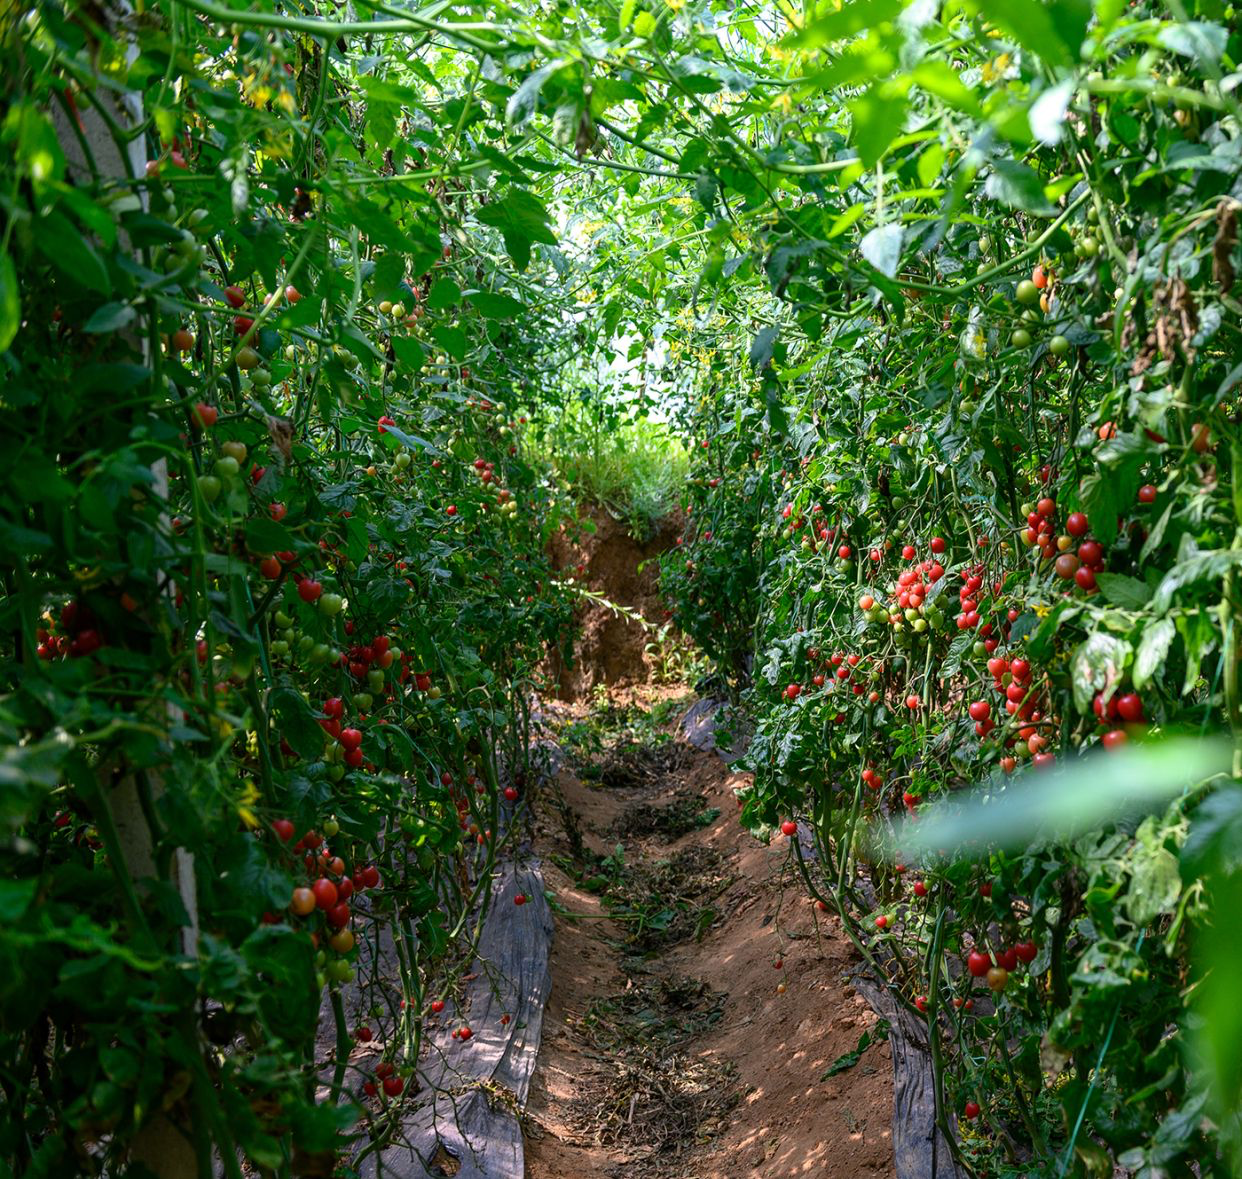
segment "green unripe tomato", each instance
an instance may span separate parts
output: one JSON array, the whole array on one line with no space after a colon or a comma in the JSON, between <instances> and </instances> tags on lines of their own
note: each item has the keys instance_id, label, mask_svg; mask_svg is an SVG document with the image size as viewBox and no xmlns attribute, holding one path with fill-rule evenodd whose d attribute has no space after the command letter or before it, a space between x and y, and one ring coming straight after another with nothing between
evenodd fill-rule
<instances>
[{"instance_id":1,"label":"green unripe tomato","mask_svg":"<svg viewBox=\"0 0 1242 1179\"><path fill-rule=\"evenodd\" d=\"M922 618L917 618L912 624L912 628L916 634L921 635L928 630L928 624L926 620Z\"/></svg>"},{"instance_id":2,"label":"green unripe tomato","mask_svg":"<svg viewBox=\"0 0 1242 1179\"><path fill-rule=\"evenodd\" d=\"M339 613L342 609L344 605L344 600L341 595L334 593L323 593L318 600L318 605L321 612L329 616L333 616Z\"/></svg>"},{"instance_id":3,"label":"green unripe tomato","mask_svg":"<svg viewBox=\"0 0 1242 1179\"><path fill-rule=\"evenodd\" d=\"M1086 236L1079 243L1078 249L1082 257L1087 258L1093 258L1099 254L1099 242L1094 236Z\"/></svg>"},{"instance_id":4,"label":"green unripe tomato","mask_svg":"<svg viewBox=\"0 0 1242 1179\"><path fill-rule=\"evenodd\" d=\"M311 659L317 662L322 662L327 660L331 649L328 644L320 642L314 644L311 653Z\"/></svg>"},{"instance_id":5,"label":"green unripe tomato","mask_svg":"<svg viewBox=\"0 0 1242 1179\"><path fill-rule=\"evenodd\" d=\"M272 655L278 657L283 657L288 655L290 649L289 643L283 640L275 640L270 645L270 650Z\"/></svg>"},{"instance_id":6,"label":"green unripe tomato","mask_svg":"<svg viewBox=\"0 0 1242 1179\"><path fill-rule=\"evenodd\" d=\"M987 649L983 641L976 641L972 646L973 654L978 658L983 658L988 654Z\"/></svg>"},{"instance_id":7,"label":"green unripe tomato","mask_svg":"<svg viewBox=\"0 0 1242 1179\"><path fill-rule=\"evenodd\" d=\"M222 480L236 479L240 471L240 465L235 458L225 455L215 460L213 467L214 473Z\"/></svg>"},{"instance_id":8,"label":"green unripe tomato","mask_svg":"<svg viewBox=\"0 0 1242 1179\"><path fill-rule=\"evenodd\" d=\"M1066 337L1059 334L1055 334L1050 338L1048 346L1049 352L1058 357L1066 355L1070 350L1071 345Z\"/></svg>"},{"instance_id":9,"label":"green unripe tomato","mask_svg":"<svg viewBox=\"0 0 1242 1179\"><path fill-rule=\"evenodd\" d=\"M300 653L305 654L310 653L315 646L315 641L310 635L303 635L298 638L297 646Z\"/></svg>"},{"instance_id":10,"label":"green unripe tomato","mask_svg":"<svg viewBox=\"0 0 1242 1179\"><path fill-rule=\"evenodd\" d=\"M250 375L250 379L255 388L261 389L271 387L272 379L270 371L265 368L260 367L253 370Z\"/></svg>"},{"instance_id":11,"label":"green unripe tomato","mask_svg":"<svg viewBox=\"0 0 1242 1179\"><path fill-rule=\"evenodd\" d=\"M1030 346L1032 342L1032 337L1029 331L1023 328L1018 328L1012 334L1010 338L1010 343L1017 348L1026 348Z\"/></svg>"},{"instance_id":12,"label":"green unripe tomato","mask_svg":"<svg viewBox=\"0 0 1242 1179\"><path fill-rule=\"evenodd\" d=\"M358 692L353 695L353 702L358 709L365 712L371 708L373 704L373 697L370 693L364 692Z\"/></svg>"},{"instance_id":13,"label":"green unripe tomato","mask_svg":"<svg viewBox=\"0 0 1242 1179\"><path fill-rule=\"evenodd\" d=\"M220 495L222 488L221 480L214 475L207 474L198 477L196 481L199 492L203 499L208 503L213 503Z\"/></svg>"},{"instance_id":14,"label":"green unripe tomato","mask_svg":"<svg viewBox=\"0 0 1242 1179\"><path fill-rule=\"evenodd\" d=\"M433 685L427 694L430 699L435 700L439 700L442 696L442 691L438 685Z\"/></svg>"},{"instance_id":15,"label":"green unripe tomato","mask_svg":"<svg viewBox=\"0 0 1242 1179\"><path fill-rule=\"evenodd\" d=\"M330 780L335 783L342 781L345 775L345 767L341 764L333 764L328 767L327 775Z\"/></svg>"},{"instance_id":16,"label":"green unripe tomato","mask_svg":"<svg viewBox=\"0 0 1242 1179\"><path fill-rule=\"evenodd\" d=\"M324 836L330 839L335 837L340 832L340 826L338 821L334 818L330 818L322 824L321 830Z\"/></svg>"},{"instance_id":17,"label":"green unripe tomato","mask_svg":"<svg viewBox=\"0 0 1242 1179\"><path fill-rule=\"evenodd\" d=\"M292 644L296 637L296 632L292 627L288 627L280 632L280 638L284 640L287 643Z\"/></svg>"},{"instance_id":18,"label":"green unripe tomato","mask_svg":"<svg viewBox=\"0 0 1242 1179\"><path fill-rule=\"evenodd\" d=\"M295 620L282 610L277 610L274 615L274 622L279 629L286 629L293 626Z\"/></svg>"},{"instance_id":19,"label":"green unripe tomato","mask_svg":"<svg viewBox=\"0 0 1242 1179\"><path fill-rule=\"evenodd\" d=\"M1023 279L1017 285L1015 294L1018 302L1024 305L1029 305L1037 303L1039 299L1039 289L1031 279Z\"/></svg>"}]
</instances>

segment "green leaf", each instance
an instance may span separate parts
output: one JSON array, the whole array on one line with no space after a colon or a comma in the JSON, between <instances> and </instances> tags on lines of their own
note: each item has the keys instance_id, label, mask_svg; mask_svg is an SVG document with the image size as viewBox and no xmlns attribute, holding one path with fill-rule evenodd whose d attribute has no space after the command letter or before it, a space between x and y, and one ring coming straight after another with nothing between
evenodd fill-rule
<instances>
[{"instance_id":1,"label":"green leaf","mask_svg":"<svg viewBox=\"0 0 1242 1179\"><path fill-rule=\"evenodd\" d=\"M1152 600L1152 608L1158 615L1166 612L1179 591L1200 580L1221 578L1232 565L1242 562L1242 554L1226 550L1196 553L1175 565L1165 574L1158 587Z\"/></svg>"},{"instance_id":2,"label":"green leaf","mask_svg":"<svg viewBox=\"0 0 1242 1179\"><path fill-rule=\"evenodd\" d=\"M504 293L484 291L475 291L466 295L466 299L484 316L491 319L503 320L514 318L526 309L525 303Z\"/></svg>"},{"instance_id":3,"label":"green leaf","mask_svg":"<svg viewBox=\"0 0 1242 1179\"><path fill-rule=\"evenodd\" d=\"M111 294L112 286L106 266L94 246L88 242L68 218L54 210L39 221L35 229L35 244L42 254L72 282L106 297Z\"/></svg>"},{"instance_id":4,"label":"green leaf","mask_svg":"<svg viewBox=\"0 0 1242 1179\"><path fill-rule=\"evenodd\" d=\"M1098 474L1091 474L1083 479L1080 490L1083 508L1091 520L1095 535L1103 545L1108 546L1117 538L1117 519L1120 509L1117 496L1117 480Z\"/></svg>"},{"instance_id":5,"label":"green leaf","mask_svg":"<svg viewBox=\"0 0 1242 1179\"><path fill-rule=\"evenodd\" d=\"M1165 846L1154 828L1153 818L1148 818L1138 830L1138 841L1131 859L1131 876L1123 901L1123 906L1134 923L1139 926L1146 926L1160 916L1175 911L1182 887L1177 857Z\"/></svg>"},{"instance_id":6,"label":"green leaf","mask_svg":"<svg viewBox=\"0 0 1242 1179\"><path fill-rule=\"evenodd\" d=\"M116 332L128 326L136 317L136 310L128 304L117 302L110 302L99 306L82 327L82 332L96 334Z\"/></svg>"},{"instance_id":7,"label":"green leaf","mask_svg":"<svg viewBox=\"0 0 1242 1179\"><path fill-rule=\"evenodd\" d=\"M557 60L544 65L527 76L506 103L506 120L510 128L517 129L526 123L536 110L540 92L547 79L561 67L563 62Z\"/></svg>"},{"instance_id":8,"label":"green leaf","mask_svg":"<svg viewBox=\"0 0 1242 1179\"><path fill-rule=\"evenodd\" d=\"M13 262L7 252L0 255L0 353L8 350L20 326L21 314L20 292Z\"/></svg>"},{"instance_id":9,"label":"green leaf","mask_svg":"<svg viewBox=\"0 0 1242 1179\"><path fill-rule=\"evenodd\" d=\"M302 694L289 686L282 686L272 692L269 699L269 705L278 722L281 735L299 756L309 760L323 755L323 733Z\"/></svg>"},{"instance_id":10,"label":"green leaf","mask_svg":"<svg viewBox=\"0 0 1242 1179\"><path fill-rule=\"evenodd\" d=\"M1061 627L1079 613L1079 607L1067 598L1057 603L1040 624L1040 628L1026 641L1026 650L1033 660L1045 660L1052 652L1052 641Z\"/></svg>"},{"instance_id":11,"label":"green leaf","mask_svg":"<svg viewBox=\"0 0 1242 1179\"><path fill-rule=\"evenodd\" d=\"M1198 1022L1195 1044L1196 1052L1212 1082L1212 1098L1217 1121L1225 1125L1234 1116L1242 1100L1242 1054L1237 1050L1242 1038L1242 1003L1238 1002L1237 985L1242 973L1242 940L1234 935L1233 928L1242 905L1242 871L1210 877L1206 889L1211 911L1203 923L1203 935L1197 944L1196 973L1202 980L1194 991L1193 1005Z\"/></svg>"},{"instance_id":12,"label":"green leaf","mask_svg":"<svg viewBox=\"0 0 1242 1179\"><path fill-rule=\"evenodd\" d=\"M1242 871L1242 787L1230 783L1210 795L1192 812L1190 829L1181 852L1184 879L1189 880L1215 873L1232 873Z\"/></svg>"},{"instance_id":13,"label":"green leaf","mask_svg":"<svg viewBox=\"0 0 1242 1179\"><path fill-rule=\"evenodd\" d=\"M917 172L920 183L924 188L929 187L938 179L946 158L946 153L942 144L937 141L929 145L920 155L917 162Z\"/></svg>"},{"instance_id":14,"label":"green leaf","mask_svg":"<svg viewBox=\"0 0 1242 1179\"><path fill-rule=\"evenodd\" d=\"M453 306L461 300L461 289L451 278L440 278L431 287L427 297L426 304L429 309L438 310Z\"/></svg>"},{"instance_id":15,"label":"green leaf","mask_svg":"<svg viewBox=\"0 0 1242 1179\"><path fill-rule=\"evenodd\" d=\"M498 228L502 233L508 253L519 269L525 269L530 260L530 247L532 243L556 244L556 238L549 224L550 217L547 208L532 194L525 189L511 188L506 196L477 210L475 216L480 223Z\"/></svg>"},{"instance_id":16,"label":"green leaf","mask_svg":"<svg viewBox=\"0 0 1242 1179\"><path fill-rule=\"evenodd\" d=\"M763 328L755 336L750 348L749 357L752 367L757 371L761 371L770 365L776 340L779 334L779 326L772 325Z\"/></svg>"},{"instance_id":17,"label":"green leaf","mask_svg":"<svg viewBox=\"0 0 1242 1179\"><path fill-rule=\"evenodd\" d=\"M1223 26L1207 22L1188 21L1176 23L1170 23L1161 29L1157 39L1160 46L1180 55L1197 59L1201 66L1210 69L1218 66L1225 51L1229 34Z\"/></svg>"},{"instance_id":18,"label":"green leaf","mask_svg":"<svg viewBox=\"0 0 1242 1179\"><path fill-rule=\"evenodd\" d=\"M987 19L1009 34L1022 46L1043 60L1053 65L1070 66L1077 62L1092 10L1090 0L1043 0L1039 3L1006 3L1001 0L991 0L982 7Z\"/></svg>"},{"instance_id":19,"label":"green leaf","mask_svg":"<svg viewBox=\"0 0 1242 1179\"><path fill-rule=\"evenodd\" d=\"M295 546L294 538L286 526L267 517L259 516L247 521L245 531L247 545L251 551L260 554L268 554L293 550Z\"/></svg>"},{"instance_id":20,"label":"green leaf","mask_svg":"<svg viewBox=\"0 0 1242 1179\"><path fill-rule=\"evenodd\" d=\"M425 351L416 339L411 337L394 335L391 339L393 350L398 362L398 365L416 373L425 362Z\"/></svg>"},{"instance_id":21,"label":"green leaf","mask_svg":"<svg viewBox=\"0 0 1242 1179\"><path fill-rule=\"evenodd\" d=\"M1147 625L1144 630L1136 653L1132 673L1132 678L1135 689L1141 691L1155 676L1164 662L1176 631L1175 622L1165 617Z\"/></svg>"},{"instance_id":22,"label":"green leaf","mask_svg":"<svg viewBox=\"0 0 1242 1179\"><path fill-rule=\"evenodd\" d=\"M855 35L882 22L894 20L905 6L906 0L849 0L839 6L834 2L820 3L817 12L803 27L786 38L786 43L803 48L821 48L835 41Z\"/></svg>"},{"instance_id":23,"label":"green leaf","mask_svg":"<svg viewBox=\"0 0 1242 1179\"><path fill-rule=\"evenodd\" d=\"M852 140L858 152L860 161L865 168L872 168L884 154L890 144L903 128L907 106L907 95L887 81L873 86L849 105L852 123Z\"/></svg>"},{"instance_id":24,"label":"green leaf","mask_svg":"<svg viewBox=\"0 0 1242 1179\"><path fill-rule=\"evenodd\" d=\"M856 1048L838 1057L819 1078L821 1082L847 1071L857 1065L868 1048L874 1044L881 1043L888 1039L890 1026L887 1020L880 1019L874 1027L864 1031L858 1041Z\"/></svg>"},{"instance_id":25,"label":"green leaf","mask_svg":"<svg viewBox=\"0 0 1242 1179\"><path fill-rule=\"evenodd\" d=\"M1096 580L1102 595L1110 604L1133 610L1141 610L1151 598L1151 588L1144 582L1126 575L1113 573L1099 573Z\"/></svg>"},{"instance_id":26,"label":"green leaf","mask_svg":"<svg viewBox=\"0 0 1242 1179\"><path fill-rule=\"evenodd\" d=\"M980 103L976 95L961 80L958 74L945 63L933 58L926 58L915 67L911 74L913 81L923 89L940 98L954 108L969 114L977 115L981 113Z\"/></svg>"},{"instance_id":27,"label":"green leaf","mask_svg":"<svg viewBox=\"0 0 1242 1179\"><path fill-rule=\"evenodd\" d=\"M860 240L859 249L863 258L888 278L894 278L900 264L903 239L903 228L898 221L872 229Z\"/></svg>"},{"instance_id":28,"label":"green leaf","mask_svg":"<svg viewBox=\"0 0 1242 1179\"><path fill-rule=\"evenodd\" d=\"M1097 631L1078 647L1072 659L1071 672L1074 701L1079 711L1086 713L1096 692L1110 693L1120 681L1131 649L1127 641L1105 632Z\"/></svg>"},{"instance_id":29,"label":"green leaf","mask_svg":"<svg viewBox=\"0 0 1242 1179\"><path fill-rule=\"evenodd\" d=\"M436 342L450 357L459 362L467 356L470 346L465 332L458 328L445 324L436 326L432 331L431 335Z\"/></svg>"},{"instance_id":30,"label":"green leaf","mask_svg":"<svg viewBox=\"0 0 1242 1179\"><path fill-rule=\"evenodd\" d=\"M975 860L995 849L1025 849L1047 840L1066 841L1104 825L1161 808L1188 788L1230 768L1231 752L1227 741L1213 739L1180 738L1129 745L1113 751L1100 750L1049 769L1031 768L1009 778L998 775L978 788L950 796L920 810L916 822L904 821L894 837L890 854L900 862L912 863L914 855L937 857L947 848L953 856Z\"/></svg>"},{"instance_id":31,"label":"green leaf","mask_svg":"<svg viewBox=\"0 0 1242 1179\"><path fill-rule=\"evenodd\" d=\"M1030 167L1013 160L1000 159L992 161L992 171L985 184L985 192L988 197L1016 210L1051 216L1055 211L1046 198L1042 180Z\"/></svg>"}]
</instances>

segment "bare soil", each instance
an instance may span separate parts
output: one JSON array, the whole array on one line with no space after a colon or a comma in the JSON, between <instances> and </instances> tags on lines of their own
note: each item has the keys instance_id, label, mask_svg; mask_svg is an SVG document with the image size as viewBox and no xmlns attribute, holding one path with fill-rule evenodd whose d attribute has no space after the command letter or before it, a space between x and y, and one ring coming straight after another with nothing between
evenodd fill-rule
<instances>
[{"instance_id":1,"label":"bare soil","mask_svg":"<svg viewBox=\"0 0 1242 1179\"><path fill-rule=\"evenodd\" d=\"M834 918L817 910L796 885L785 844L761 845L737 825L734 788L746 782L714 755L676 744L631 744L563 769L540 802L536 839L555 913L551 995L524 1125L528 1179L581 1179L586 1176L676 1179L741 1179L811 1175L835 1179L893 1175L891 1063L884 1041L866 1049L855 1067L821 1080L832 1062L853 1051L876 1018L847 980L857 956ZM563 721L583 718L582 706L552 706Z\"/></svg>"}]
</instances>

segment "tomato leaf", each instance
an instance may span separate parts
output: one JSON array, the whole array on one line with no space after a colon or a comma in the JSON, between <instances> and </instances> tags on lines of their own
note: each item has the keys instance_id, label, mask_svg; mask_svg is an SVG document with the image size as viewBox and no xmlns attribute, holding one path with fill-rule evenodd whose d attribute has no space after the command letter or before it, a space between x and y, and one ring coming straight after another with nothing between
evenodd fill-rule
<instances>
[{"instance_id":1,"label":"tomato leaf","mask_svg":"<svg viewBox=\"0 0 1242 1179\"><path fill-rule=\"evenodd\" d=\"M985 192L988 197L1016 210L1050 217L1056 211L1045 196L1043 183L1038 174L1029 167L1014 160L999 159L992 162L992 170L985 184Z\"/></svg>"},{"instance_id":2,"label":"tomato leaf","mask_svg":"<svg viewBox=\"0 0 1242 1179\"><path fill-rule=\"evenodd\" d=\"M1095 692L1110 694L1119 682L1131 652L1130 643L1106 632L1096 630L1079 646L1072 659L1071 676L1075 704L1080 712L1087 712Z\"/></svg>"},{"instance_id":3,"label":"tomato leaf","mask_svg":"<svg viewBox=\"0 0 1242 1179\"><path fill-rule=\"evenodd\" d=\"M15 337L20 325L21 315L20 293L14 264L8 253L0 253L0 353L7 350Z\"/></svg>"},{"instance_id":4,"label":"tomato leaf","mask_svg":"<svg viewBox=\"0 0 1242 1179\"><path fill-rule=\"evenodd\" d=\"M284 738L299 756L310 760L323 755L323 733L301 693L289 686L282 686L273 690L269 698L269 705L276 718L280 736Z\"/></svg>"},{"instance_id":5,"label":"tomato leaf","mask_svg":"<svg viewBox=\"0 0 1242 1179\"><path fill-rule=\"evenodd\" d=\"M907 108L907 95L888 81L874 86L848 105L852 121L852 138L863 167L872 168L884 154L889 145L902 129Z\"/></svg>"},{"instance_id":6,"label":"tomato leaf","mask_svg":"<svg viewBox=\"0 0 1242 1179\"><path fill-rule=\"evenodd\" d=\"M1135 689L1141 691L1155 676L1164 662L1176 631L1174 622L1166 617L1146 624L1135 657L1132 676Z\"/></svg>"},{"instance_id":7,"label":"tomato leaf","mask_svg":"<svg viewBox=\"0 0 1242 1179\"><path fill-rule=\"evenodd\" d=\"M896 274L900 263L903 238L903 230L900 223L894 222L871 230L860 240L859 249L863 258L888 278L893 278Z\"/></svg>"},{"instance_id":8,"label":"tomato leaf","mask_svg":"<svg viewBox=\"0 0 1242 1179\"><path fill-rule=\"evenodd\" d=\"M1104 572L1097 574L1096 580L1104 599L1111 604L1132 610L1141 610L1151 598L1152 594L1151 588L1144 582L1126 575Z\"/></svg>"},{"instance_id":9,"label":"tomato leaf","mask_svg":"<svg viewBox=\"0 0 1242 1179\"><path fill-rule=\"evenodd\" d=\"M475 291L467 294L466 299L484 316L491 319L503 320L514 318L526 309L526 305L519 300L503 293L484 291ZM618 312L622 309L622 305L617 303L609 306L615 306Z\"/></svg>"}]
</instances>

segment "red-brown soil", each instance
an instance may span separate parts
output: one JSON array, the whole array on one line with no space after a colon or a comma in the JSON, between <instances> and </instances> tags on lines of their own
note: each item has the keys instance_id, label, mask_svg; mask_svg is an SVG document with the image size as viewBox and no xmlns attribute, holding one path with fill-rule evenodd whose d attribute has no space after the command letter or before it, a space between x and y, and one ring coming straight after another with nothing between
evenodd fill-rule
<instances>
[{"instance_id":1,"label":"red-brown soil","mask_svg":"<svg viewBox=\"0 0 1242 1179\"><path fill-rule=\"evenodd\" d=\"M681 746L668 772L657 772L638 785L588 783L570 768L561 769L553 789L542 799L536 840L556 914L551 997L525 1121L528 1179L661 1176L667 1179L785 1179L792 1176L844 1179L892 1174L892 1081L888 1044L870 1047L855 1068L821 1081L829 1064L852 1050L876 1018L846 979L858 959L835 918L817 911L796 885L783 838L769 847L754 840L738 826L733 788L745 782L715 755ZM606 856L623 842L626 863L645 871L670 858L704 863L723 888L702 902L718 913L699 941L688 935L636 955L625 943L635 925L613 920L597 892L584 887L568 832L577 827L587 850ZM684 980L702 980L701 1001L689 1004L683 1018L694 1022L684 1042L668 1049L609 1047L612 1013L641 987L684 986ZM690 807L719 808L716 819L673 840L632 821L680 799ZM712 1081L702 1114L685 1132L652 1148L651 1124L683 1112L678 1094L700 1074ZM644 1051L672 1062L653 1105L635 1091L634 1068ZM561 717L583 717L582 708L555 707ZM703 1018L704 1010L719 1009L715 1022Z\"/></svg>"},{"instance_id":2,"label":"red-brown soil","mask_svg":"<svg viewBox=\"0 0 1242 1179\"><path fill-rule=\"evenodd\" d=\"M580 585L645 619L647 626L598 602L583 601L576 610L577 632L569 659L561 651L550 654L548 671L562 700L587 699L596 685L615 686L645 684L651 680L655 661L646 649L656 630L664 623L664 607L659 595L657 556L672 546L681 524L675 516L660 522L649 539L639 542L630 535L625 525L600 508L584 508L580 518L595 528L564 529L553 536L548 548L555 567Z\"/></svg>"}]
</instances>

